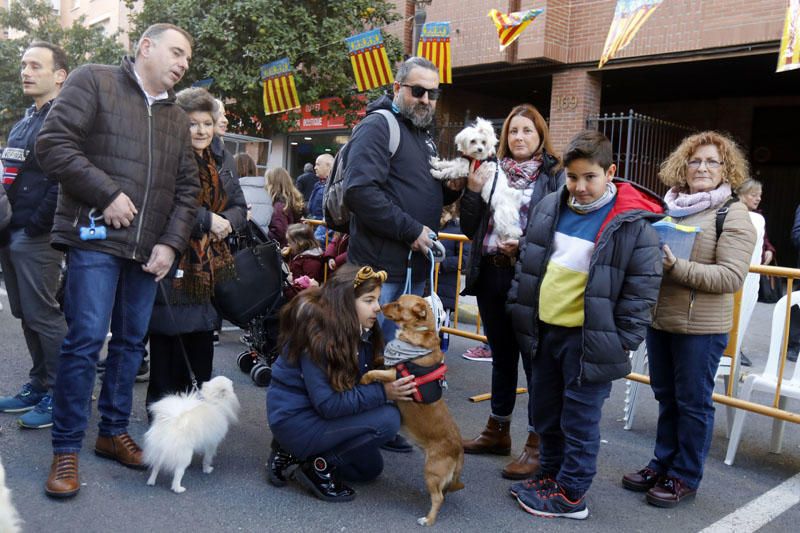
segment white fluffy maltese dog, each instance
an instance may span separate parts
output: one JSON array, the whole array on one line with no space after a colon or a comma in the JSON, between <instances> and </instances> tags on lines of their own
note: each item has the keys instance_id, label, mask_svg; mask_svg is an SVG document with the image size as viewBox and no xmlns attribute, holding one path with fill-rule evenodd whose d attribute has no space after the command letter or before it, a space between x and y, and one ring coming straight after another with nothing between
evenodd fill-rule
<instances>
[{"instance_id":1,"label":"white fluffy maltese dog","mask_svg":"<svg viewBox=\"0 0 800 533\"><path fill-rule=\"evenodd\" d=\"M7 487L5 483L5 472L1 461L0 464L0 532L7 533L16 533L21 531L21 521L18 514L11 501L11 492Z\"/></svg>"},{"instance_id":2,"label":"white fluffy maltese dog","mask_svg":"<svg viewBox=\"0 0 800 533\"><path fill-rule=\"evenodd\" d=\"M454 179L468 177L471 167L476 167L477 176L486 178L481 193L483 200L490 205L493 215L494 229L498 235L500 241L520 238L522 234L519 215L522 191L509 187L507 178L496 158L496 149L498 141L490 121L477 117L474 126L468 126L456 135L455 144L462 156L452 160L431 159L433 177L442 180Z\"/></svg>"},{"instance_id":3,"label":"white fluffy maltese dog","mask_svg":"<svg viewBox=\"0 0 800 533\"><path fill-rule=\"evenodd\" d=\"M178 494L186 490L181 484L182 478L195 452L202 452L203 456L202 468L204 473L209 474L213 471L212 461L217 449L227 432L230 424L237 421L240 404L234 392L232 380L223 376L218 376L203 384L199 393L177 394L169 395L149 406L153 417L152 425L144 437L143 454L144 462L152 468L147 484L153 486L161 468L173 472L171 490Z\"/></svg>"}]
</instances>

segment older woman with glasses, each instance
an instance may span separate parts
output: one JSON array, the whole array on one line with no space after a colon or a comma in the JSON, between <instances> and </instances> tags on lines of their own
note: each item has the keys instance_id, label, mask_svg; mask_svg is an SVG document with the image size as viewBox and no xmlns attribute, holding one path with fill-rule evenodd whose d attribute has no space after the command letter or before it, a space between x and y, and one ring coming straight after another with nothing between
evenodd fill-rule
<instances>
[{"instance_id":1,"label":"older woman with glasses","mask_svg":"<svg viewBox=\"0 0 800 533\"><path fill-rule=\"evenodd\" d=\"M659 507L673 507L695 495L701 479L713 432L714 410L712 395L716 370L727 343L733 317L733 294L741 288L747 274L756 239L756 233L744 204L736 201L731 192L748 178L748 165L740 149L732 139L712 130L688 136L661 166L660 178L670 188L665 197L669 215L681 224L700 227L688 258L676 257L666 243L663 247L663 278L654 318L646 338L652 389L660 405L654 456L648 465L637 472L623 476L622 483L626 489L646 493L646 502Z\"/></svg>"},{"instance_id":2,"label":"older woman with glasses","mask_svg":"<svg viewBox=\"0 0 800 533\"><path fill-rule=\"evenodd\" d=\"M191 136L191 143L199 171L200 189L198 199L199 206L188 247L179 259L175 276L166 278L161 282L164 290L158 292L150 324L151 371L146 400L148 406L168 394L189 390L191 382L184 357L185 352L199 383L207 381L211 378L214 347L213 334L220 326L221 320L211 302L215 284L235 277L233 257L226 239L231 232L243 229L246 223L246 202L237 178L222 168L223 159L214 155L211 148L216 118L217 105L213 97L203 88L187 88L177 93L175 103L187 113Z\"/></svg>"}]
</instances>

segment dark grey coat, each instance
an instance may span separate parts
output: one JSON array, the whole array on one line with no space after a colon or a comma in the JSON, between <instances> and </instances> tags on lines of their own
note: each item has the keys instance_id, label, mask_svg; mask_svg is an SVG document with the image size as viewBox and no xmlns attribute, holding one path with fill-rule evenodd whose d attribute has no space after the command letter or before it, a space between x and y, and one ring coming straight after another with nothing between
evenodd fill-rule
<instances>
[{"instance_id":1,"label":"dark grey coat","mask_svg":"<svg viewBox=\"0 0 800 533\"><path fill-rule=\"evenodd\" d=\"M583 349L580 379L589 382L606 382L626 376L631 369L627 351L637 349L651 320L651 312L658 296L662 274L662 262L658 235L650 224L663 216L663 203L654 195L621 180L615 180L618 186L618 195L597 242L590 264L584 299ZM523 357L535 358L538 339L539 291L552 251L552 245L560 213L566 208L567 188L563 187L558 191L548 195L536 206L530 216L519 261L516 266L516 274L509 293L507 306Z\"/></svg>"},{"instance_id":2,"label":"dark grey coat","mask_svg":"<svg viewBox=\"0 0 800 533\"><path fill-rule=\"evenodd\" d=\"M168 245L179 253L186 247L196 212L199 183L190 137L189 121L183 110L174 103L174 93L169 90L169 97L149 105L135 77L133 62L126 57L120 66L84 64L70 74L47 116L36 141L36 155L44 173L59 182L60 188L52 235L53 246L93 250L140 262L147 261L155 244ZM125 193L139 210L129 227L117 229L109 226L107 239L83 241L79 238L79 227L87 225L89 212L93 208L101 212L121 193Z\"/></svg>"}]
</instances>

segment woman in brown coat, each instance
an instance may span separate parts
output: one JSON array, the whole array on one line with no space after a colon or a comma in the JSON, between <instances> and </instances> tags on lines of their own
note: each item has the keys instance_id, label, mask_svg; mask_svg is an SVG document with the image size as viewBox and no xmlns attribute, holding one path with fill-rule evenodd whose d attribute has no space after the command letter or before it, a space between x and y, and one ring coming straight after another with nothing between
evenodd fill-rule
<instances>
[{"instance_id":1,"label":"woman in brown coat","mask_svg":"<svg viewBox=\"0 0 800 533\"><path fill-rule=\"evenodd\" d=\"M669 215L680 224L700 227L688 258L677 258L667 244L663 246L664 275L652 325L646 338L652 389L660 405L654 457L646 467L623 477L623 486L629 490L647 492L647 503L661 507L673 507L696 494L713 433L714 411L712 396L716 371L727 342L733 316L733 294L741 288L747 274L756 236L746 205L731 201L731 192L748 178L748 165L740 149L733 140L717 132L707 131L687 137L662 165L659 178L670 188L665 197ZM724 221L718 236L717 222L726 208Z\"/></svg>"}]
</instances>

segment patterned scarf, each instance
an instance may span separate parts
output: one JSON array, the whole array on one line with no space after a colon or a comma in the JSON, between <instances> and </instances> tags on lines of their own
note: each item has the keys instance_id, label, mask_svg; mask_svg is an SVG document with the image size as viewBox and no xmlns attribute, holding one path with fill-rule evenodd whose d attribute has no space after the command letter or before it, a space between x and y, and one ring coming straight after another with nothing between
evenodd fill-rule
<instances>
[{"instance_id":1,"label":"patterned scarf","mask_svg":"<svg viewBox=\"0 0 800 533\"><path fill-rule=\"evenodd\" d=\"M680 192L675 188L670 189L666 194L664 200L668 208L668 214L673 217L679 218L688 216L705 210L714 207L720 206L727 198L731 196L731 186L727 183L722 183L716 189L706 192L700 192L692 194Z\"/></svg>"},{"instance_id":2,"label":"patterned scarf","mask_svg":"<svg viewBox=\"0 0 800 533\"><path fill-rule=\"evenodd\" d=\"M210 302L215 284L236 277L233 258L226 241L213 241L210 233L205 233L199 238L192 238L179 263L179 267L183 272L183 277L173 279L173 303L184 304L200 304ZM227 195L220 180L211 150L207 147L203 152L202 156L195 154L199 172L200 183L199 204L215 214L223 211L227 205Z\"/></svg>"},{"instance_id":3,"label":"patterned scarf","mask_svg":"<svg viewBox=\"0 0 800 533\"><path fill-rule=\"evenodd\" d=\"M501 162L501 167L508 177L508 183L511 188L523 190L529 187L531 183L535 181L539 175L539 171L542 165L543 159L541 154L537 154L531 159L521 162L517 162L512 158L504 157Z\"/></svg>"},{"instance_id":4,"label":"patterned scarf","mask_svg":"<svg viewBox=\"0 0 800 533\"><path fill-rule=\"evenodd\" d=\"M538 177L543 161L542 154L537 154L532 158L520 163L509 157L504 157L499 163L508 178L508 186L522 191L522 200L520 208L520 226L524 231L527 226L528 214L535 182ZM482 247L483 255L491 255L497 253L498 249L499 236L495 233L493 218L490 217Z\"/></svg>"}]
</instances>

